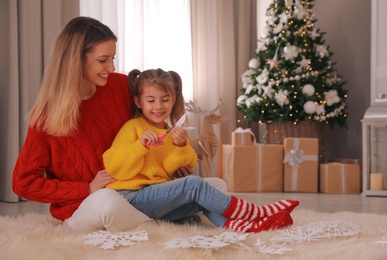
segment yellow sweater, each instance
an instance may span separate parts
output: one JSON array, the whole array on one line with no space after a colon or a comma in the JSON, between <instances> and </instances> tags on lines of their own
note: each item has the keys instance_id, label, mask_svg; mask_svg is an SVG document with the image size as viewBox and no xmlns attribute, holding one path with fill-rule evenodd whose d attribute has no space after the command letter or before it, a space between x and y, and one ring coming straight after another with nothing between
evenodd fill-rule
<instances>
[{"instance_id":1,"label":"yellow sweater","mask_svg":"<svg viewBox=\"0 0 387 260\"><path fill-rule=\"evenodd\" d=\"M103 155L103 159L105 168L108 173L117 180L106 187L117 190L127 189L132 190L137 190L145 186L165 182L174 179L173 174L177 169L187 166L194 167L198 161L194 150L188 143L183 147L174 146L172 135L168 133L163 141L164 145L146 147L142 145L139 139L145 130L151 130L160 135L167 130L153 127L142 117L138 117L130 120L121 128L112 145Z\"/></svg>"}]
</instances>

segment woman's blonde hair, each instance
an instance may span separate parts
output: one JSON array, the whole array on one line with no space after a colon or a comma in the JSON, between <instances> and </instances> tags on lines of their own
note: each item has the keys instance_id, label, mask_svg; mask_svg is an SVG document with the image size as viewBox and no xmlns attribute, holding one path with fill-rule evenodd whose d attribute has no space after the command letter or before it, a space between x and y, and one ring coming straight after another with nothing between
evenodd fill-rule
<instances>
[{"instance_id":1,"label":"woman's blonde hair","mask_svg":"<svg viewBox=\"0 0 387 260\"><path fill-rule=\"evenodd\" d=\"M86 57L87 53L91 52L95 45L109 40L118 41L113 32L108 27L97 20L89 17L76 17L69 22L62 30L55 41L51 54L49 62L44 75L42 85L39 94L35 103L28 115L31 126L44 131L50 135L59 136L69 135L72 131L77 129L77 125L79 110L79 106L82 100L81 96L83 75L83 61Z\"/></svg>"},{"instance_id":2,"label":"woman's blonde hair","mask_svg":"<svg viewBox=\"0 0 387 260\"><path fill-rule=\"evenodd\" d=\"M182 82L181 78L179 74L173 71L169 71L167 72L159 68L160 69L156 69L146 70L142 72L136 69L132 70L128 75L128 81L131 93L132 98L139 98L143 92L143 87L145 83L160 87L172 95L172 97L175 101L169 120L173 126L186 111L185 106L184 98L182 92ZM132 118L138 117L142 114L141 110L136 106L133 100Z\"/></svg>"}]
</instances>

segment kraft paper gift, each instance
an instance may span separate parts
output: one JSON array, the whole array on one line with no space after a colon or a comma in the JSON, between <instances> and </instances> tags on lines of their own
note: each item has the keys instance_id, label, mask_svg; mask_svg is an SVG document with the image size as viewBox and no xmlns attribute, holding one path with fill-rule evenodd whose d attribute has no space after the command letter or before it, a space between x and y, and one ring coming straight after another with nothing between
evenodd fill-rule
<instances>
[{"instance_id":1,"label":"kraft paper gift","mask_svg":"<svg viewBox=\"0 0 387 260\"><path fill-rule=\"evenodd\" d=\"M360 194L360 168L359 164L330 163L320 164L320 192L324 193L335 194Z\"/></svg>"},{"instance_id":2,"label":"kraft paper gift","mask_svg":"<svg viewBox=\"0 0 387 260\"><path fill-rule=\"evenodd\" d=\"M222 175L227 184L228 190L231 192L283 192L283 145L269 145L257 144L255 145L246 145L242 146L238 145L223 145L222 148Z\"/></svg>"},{"instance_id":3,"label":"kraft paper gift","mask_svg":"<svg viewBox=\"0 0 387 260\"><path fill-rule=\"evenodd\" d=\"M240 127L233 132L232 133L232 137L231 144L234 145L253 145L256 143L256 139L254 133L248 128L249 129L244 129Z\"/></svg>"},{"instance_id":4,"label":"kraft paper gift","mask_svg":"<svg viewBox=\"0 0 387 260\"><path fill-rule=\"evenodd\" d=\"M284 192L318 192L318 138L285 138L284 141L284 173Z\"/></svg>"}]
</instances>

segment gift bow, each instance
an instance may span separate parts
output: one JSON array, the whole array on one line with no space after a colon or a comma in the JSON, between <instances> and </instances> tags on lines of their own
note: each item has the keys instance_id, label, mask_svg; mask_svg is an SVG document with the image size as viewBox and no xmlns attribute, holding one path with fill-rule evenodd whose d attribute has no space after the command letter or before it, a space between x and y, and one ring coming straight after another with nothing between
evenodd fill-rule
<instances>
[{"instance_id":1,"label":"gift bow","mask_svg":"<svg viewBox=\"0 0 387 260\"><path fill-rule=\"evenodd\" d=\"M303 163L304 159L304 151L302 150L292 150L294 149L290 150L288 154L286 155L284 159L284 163L290 163L288 164L292 167L297 167L297 168Z\"/></svg>"},{"instance_id":2,"label":"gift bow","mask_svg":"<svg viewBox=\"0 0 387 260\"><path fill-rule=\"evenodd\" d=\"M241 133L245 132L249 132L252 133L251 129L249 128L243 129L242 127L238 127L234 132Z\"/></svg>"},{"instance_id":3,"label":"gift bow","mask_svg":"<svg viewBox=\"0 0 387 260\"><path fill-rule=\"evenodd\" d=\"M238 133L249 133L253 136L254 142L255 143L256 143L256 139L255 135L250 128L243 129L242 127L239 127L233 132Z\"/></svg>"}]
</instances>

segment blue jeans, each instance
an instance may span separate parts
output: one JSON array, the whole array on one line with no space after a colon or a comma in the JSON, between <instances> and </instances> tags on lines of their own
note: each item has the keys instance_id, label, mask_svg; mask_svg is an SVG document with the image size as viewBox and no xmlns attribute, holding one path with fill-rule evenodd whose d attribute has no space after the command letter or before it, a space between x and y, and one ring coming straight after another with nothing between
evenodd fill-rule
<instances>
[{"instance_id":1,"label":"blue jeans","mask_svg":"<svg viewBox=\"0 0 387 260\"><path fill-rule=\"evenodd\" d=\"M170 221L175 221L202 211L205 216L215 225L219 227L223 227L226 220L222 215L228 207L231 200L231 196L225 194L208 184L204 179L197 176L189 176L185 177L159 184L152 185L136 190L118 190L119 194L129 201L134 207L148 216L155 219L160 219Z\"/></svg>"}]
</instances>

